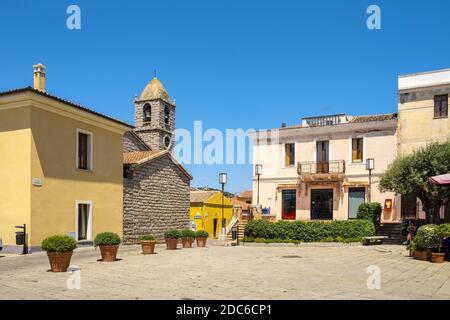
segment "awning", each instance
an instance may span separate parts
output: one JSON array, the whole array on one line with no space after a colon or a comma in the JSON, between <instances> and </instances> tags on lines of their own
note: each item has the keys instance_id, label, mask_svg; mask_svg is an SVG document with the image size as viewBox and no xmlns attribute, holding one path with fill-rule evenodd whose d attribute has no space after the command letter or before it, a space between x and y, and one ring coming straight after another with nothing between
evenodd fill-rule
<instances>
[{"instance_id":1,"label":"awning","mask_svg":"<svg viewBox=\"0 0 450 320\"><path fill-rule=\"evenodd\" d=\"M445 174L443 175L442 175L431 177L429 179L430 184L434 185L445 186L450 186L450 174Z\"/></svg>"}]
</instances>

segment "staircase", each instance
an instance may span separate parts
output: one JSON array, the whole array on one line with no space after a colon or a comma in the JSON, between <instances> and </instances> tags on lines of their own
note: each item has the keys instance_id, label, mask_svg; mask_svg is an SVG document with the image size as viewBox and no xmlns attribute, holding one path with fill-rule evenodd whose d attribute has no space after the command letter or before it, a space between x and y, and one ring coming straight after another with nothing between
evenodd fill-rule
<instances>
[{"instance_id":1,"label":"staircase","mask_svg":"<svg viewBox=\"0 0 450 320\"><path fill-rule=\"evenodd\" d=\"M242 216L237 217L231 221L231 222L227 228L227 241L232 245L237 245L240 240L241 242L244 236L245 227L248 221L248 216L244 216L240 215ZM232 237L233 231L237 232L237 239L233 241Z\"/></svg>"},{"instance_id":2,"label":"staircase","mask_svg":"<svg viewBox=\"0 0 450 320\"><path fill-rule=\"evenodd\" d=\"M403 243L402 229L402 225L399 221L399 223L381 223L377 233L378 236L386 236L389 238L385 240L382 242L385 244L393 244L397 245Z\"/></svg>"}]
</instances>

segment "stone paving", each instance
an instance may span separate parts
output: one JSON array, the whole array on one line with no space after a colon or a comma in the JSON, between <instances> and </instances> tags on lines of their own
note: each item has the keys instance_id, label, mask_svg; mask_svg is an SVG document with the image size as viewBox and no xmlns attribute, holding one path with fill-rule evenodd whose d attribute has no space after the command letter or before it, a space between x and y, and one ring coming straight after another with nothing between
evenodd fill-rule
<instances>
[{"instance_id":1,"label":"stone paving","mask_svg":"<svg viewBox=\"0 0 450 320\"><path fill-rule=\"evenodd\" d=\"M205 248L182 249L174 251L166 251L163 246L157 246L157 254L148 256L141 255L139 246L123 246L119 251L120 262L106 263L98 261L100 253L93 248L80 248L75 251L71 264L80 267L80 289L68 289L66 282L73 274L48 272L49 267L46 255L38 252L28 256L14 256L0 255L0 299L227 299L450 299L450 263L440 264L414 260L408 257L405 248L400 246L344 247L292 247L288 248L270 247L229 247L209 246ZM381 289L375 290L367 289L368 266L378 266L381 271Z\"/></svg>"}]
</instances>

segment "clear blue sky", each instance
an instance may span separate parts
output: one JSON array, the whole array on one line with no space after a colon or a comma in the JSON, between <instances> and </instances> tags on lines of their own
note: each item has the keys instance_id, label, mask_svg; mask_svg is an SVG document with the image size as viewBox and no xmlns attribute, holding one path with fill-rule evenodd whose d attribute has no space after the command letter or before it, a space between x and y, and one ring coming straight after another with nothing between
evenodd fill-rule
<instances>
[{"instance_id":1,"label":"clear blue sky","mask_svg":"<svg viewBox=\"0 0 450 320\"><path fill-rule=\"evenodd\" d=\"M450 2L446 0L415 1L411 0L379 1L350 0L340 1L226 1L222 0L182 1L99 1L72 0L46 1L2 0L0 6L1 64L0 91L32 85L32 64L42 61L47 67L47 90L51 93L74 101L131 123L133 119L133 96L140 93L152 76L155 68L171 96L177 100L177 127L192 129L194 120L202 120L204 128L278 128L280 123L297 124L300 117L335 113L364 114L396 112L396 76L400 74L450 67L450 49L448 15ZM252 169L250 165L219 166L189 165L188 169L195 177L193 185L218 187L218 173L226 170L229 174L228 191L238 192L251 186ZM72 32L66 28L66 7L71 4L80 5L82 12L82 30ZM382 11L382 31L371 31L366 28L366 10L369 4L378 4Z\"/></svg>"}]
</instances>

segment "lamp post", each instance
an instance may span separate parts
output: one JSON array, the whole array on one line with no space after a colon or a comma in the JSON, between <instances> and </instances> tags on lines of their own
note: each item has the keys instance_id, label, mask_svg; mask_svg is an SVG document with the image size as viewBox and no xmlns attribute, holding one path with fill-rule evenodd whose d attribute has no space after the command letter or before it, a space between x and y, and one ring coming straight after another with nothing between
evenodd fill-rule
<instances>
[{"instance_id":1,"label":"lamp post","mask_svg":"<svg viewBox=\"0 0 450 320\"><path fill-rule=\"evenodd\" d=\"M260 164L256 164L255 167L255 174L257 177L257 205L261 204L260 203L260 177L262 174L263 166Z\"/></svg>"},{"instance_id":2,"label":"lamp post","mask_svg":"<svg viewBox=\"0 0 450 320\"><path fill-rule=\"evenodd\" d=\"M222 190L222 224L221 231L219 236L219 240L221 241L225 241L226 239L226 227L224 221L224 187L227 182L227 174L225 173L220 173L219 176L219 183L221 184Z\"/></svg>"},{"instance_id":3,"label":"lamp post","mask_svg":"<svg viewBox=\"0 0 450 320\"><path fill-rule=\"evenodd\" d=\"M374 170L374 164L375 160L372 158L368 158L366 161L366 170L370 171L369 172L369 179L368 196L368 201L370 204L371 200L371 190L372 178L371 180L372 174L372 170Z\"/></svg>"}]
</instances>

